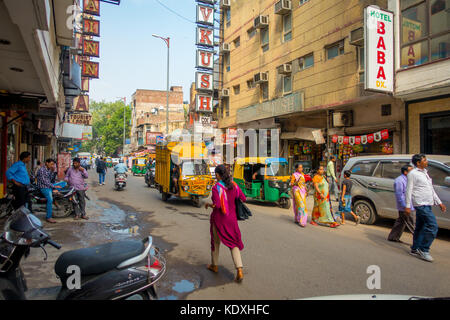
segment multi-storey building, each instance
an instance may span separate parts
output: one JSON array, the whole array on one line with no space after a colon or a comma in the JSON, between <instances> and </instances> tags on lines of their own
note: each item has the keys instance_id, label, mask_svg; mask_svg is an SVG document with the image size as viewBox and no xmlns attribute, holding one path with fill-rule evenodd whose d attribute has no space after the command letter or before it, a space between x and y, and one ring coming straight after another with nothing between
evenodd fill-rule
<instances>
[{"instance_id":1,"label":"multi-storey building","mask_svg":"<svg viewBox=\"0 0 450 320\"><path fill-rule=\"evenodd\" d=\"M158 132L162 134L166 134L166 117L167 95L167 91L151 90L144 90L138 89L132 96L132 118L131 141L131 146L132 150L136 150L140 147L146 145L146 141L147 133L154 132ZM169 134L178 129L182 129L185 123L185 114L183 100L183 89L179 86L171 86L169 94Z\"/></svg>"},{"instance_id":2,"label":"multi-storey building","mask_svg":"<svg viewBox=\"0 0 450 320\"><path fill-rule=\"evenodd\" d=\"M279 128L281 156L288 158L291 165L302 160L307 165L316 167L325 160L329 153L337 154L344 163L348 153L364 155L390 152L401 153L406 151L405 108L401 100L387 94L368 92L364 90L364 8L371 4L387 9L387 0L362 1L358 0L296 0L288 1L284 0L221 1L221 88L222 96L218 113L220 128L265 129ZM388 129L389 139L362 145L357 148L332 142L332 136L360 136L374 133ZM325 144L320 143L320 136L325 137ZM314 138L313 131L318 134Z\"/></svg>"}]
</instances>

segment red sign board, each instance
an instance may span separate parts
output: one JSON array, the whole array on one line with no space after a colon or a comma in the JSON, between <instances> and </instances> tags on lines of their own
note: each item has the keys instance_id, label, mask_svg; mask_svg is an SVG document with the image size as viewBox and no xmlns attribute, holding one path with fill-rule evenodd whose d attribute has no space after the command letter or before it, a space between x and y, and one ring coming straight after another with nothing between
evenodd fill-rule
<instances>
[{"instance_id":1,"label":"red sign board","mask_svg":"<svg viewBox=\"0 0 450 320\"><path fill-rule=\"evenodd\" d=\"M160 132L147 132L146 135L146 145L156 145L157 143L157 136L159 136L163 134Z\"/></svg>"},{"instance_id":2,"label":"red sign board","mask_svg":"<svg viewBox=\"0 0 450 320\"><path fill-rule=\"evenodd\" d=\"M100 16L100 1L98 0L83 0L83 12L87 14L98 16Z\"/></svg>"},{"instance_id":3,"label":"red sign board","mask_svg":"<svg viewBox=\"0 0 450 320\"><path fill-rule=\"evenodd\" d=\"M82 52L84 56L99 57L99 42L85 39L83 39L83 43Z\"/></svg>"},{"instance_id":4,"label":"red sign board","mask_svg":"<svg viewBox=\"0 0 450 320\"><path fill-rule=\"evenodd\" d=\"M99 63L90 61L82 61L82 77L93 78L99 78Z\"/></svg>"},{"instance_id":5,"label":"red sign board","mask_svg":"<svg viewBox=\"0 0 450 320\"><path fill-rule=\"evenodd\" d=\"M99 37L100 35L100 21L91 19L84 19L83 22L83 34L86 35L94 36Z\"/></svg>"}]
</instances>

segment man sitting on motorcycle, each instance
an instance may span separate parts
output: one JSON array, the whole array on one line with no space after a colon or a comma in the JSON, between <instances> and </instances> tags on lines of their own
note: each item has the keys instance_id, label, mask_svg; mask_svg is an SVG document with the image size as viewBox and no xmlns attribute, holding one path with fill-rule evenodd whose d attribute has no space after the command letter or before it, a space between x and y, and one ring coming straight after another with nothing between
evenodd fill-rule
<instances>
[{"instance_id":1,"label":"man sitting on motorcycle","mask_svg":"<svg viewBox=\"0 0 450 320\"><path fill-rule=\"evenodd\" d=\"M47 200L47 204L46 208L47 210L46 221L50 223L57 223L52 217L53 193L58 191L53 189L59 188L54 185L55 160L51 159L47 159L44 166L38 171L36 179L37 179L37 186L40 190Z\"/></svg>"},{"instance_id":2,"label":"man sitting on motorcycle","mask_svg":"<svg viewBox=\"0 0 450 320\"><path fill-rule=\"evenodd\" d=\"M128 170L127 166L124 163L122 159L120 159L118 164L114 167L115 174L116 178L118 174L125 174L125 176L128 171Z\"/></svg>"},{"instance_id":3,"label":"man sitting on motorcycle","mask_svg":"<svg viewBox=\"0 0 450 320\"><path fill-rule=\"evenodd\" d=\"M88 178L88 174L86 169L81 166L79 157L78 158L73 159L73 167L69 168L67 171L65 179L69 184L70 186L75 188L76 192L77 199L77 203L74 208L75 212L75 220L79 219L81 214L81 218L86 220L90 219L86 216L85 205L85 200L86 194L85 196L86 186L84 180Z\"/></svg>"}]
</instances>

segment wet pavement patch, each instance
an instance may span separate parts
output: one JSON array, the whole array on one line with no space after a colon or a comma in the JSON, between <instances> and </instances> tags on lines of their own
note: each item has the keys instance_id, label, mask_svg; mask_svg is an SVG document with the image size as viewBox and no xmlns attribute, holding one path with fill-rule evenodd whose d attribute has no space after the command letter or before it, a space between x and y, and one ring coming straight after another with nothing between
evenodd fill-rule
<instances>
[{"instance_id":1,"label":"wet pavement patch","mask_svg":"<svg viewBox=\"0 0 450 320\"><path fill-rule=\"evenodd\" d=\"M195 287L194 283L191 282L186 280L182 280L178 282L171 288L175 291L179 293L188 293L194 291Z\"/></svg>"}]
</instances>

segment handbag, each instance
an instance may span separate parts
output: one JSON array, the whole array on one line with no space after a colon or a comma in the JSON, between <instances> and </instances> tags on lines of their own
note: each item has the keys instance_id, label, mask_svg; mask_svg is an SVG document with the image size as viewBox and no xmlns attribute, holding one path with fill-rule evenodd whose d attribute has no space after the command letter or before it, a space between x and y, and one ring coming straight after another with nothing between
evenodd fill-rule
<instances>
[{"instance_id":1,"label":"handbag","mask_svg":"<svg viewBox=\"0 0 450 320\"><path fill-rule=\"evenodd\" d=\"M236 210L237 220L243 221L241 220L247 220L252 214L248 207L244 204L240 198L236 198L235 203L236 201Z\"/></svg>"}]
</instances>

